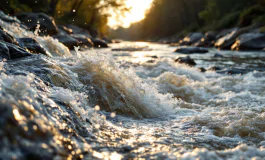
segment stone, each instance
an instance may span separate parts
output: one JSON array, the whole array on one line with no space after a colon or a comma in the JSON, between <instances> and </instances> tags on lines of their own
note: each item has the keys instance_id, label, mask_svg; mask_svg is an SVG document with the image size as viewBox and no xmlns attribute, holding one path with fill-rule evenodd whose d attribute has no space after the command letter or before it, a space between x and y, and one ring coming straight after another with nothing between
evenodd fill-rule
<instances>
[{"instance_id":1,"label":"stone","mask_svg":"<svg viewBox=\"0 0 265 160\"><path fill-rule=\"evenodd\" d=\"M230 49L234 42L235 42L237 35L238 31L236 28L235 30L220 38L216 41L215 46L216 47L220 49Z\"/></svg>"},{"instance_id":2,"label":"stone","mask_svg":"<svg viewBox=\"0 0 265 160\"><path fill-rule=\"evenodd\" d=\"M92 38L85 36L87 35L77 34L72 34L71 36L77 40L79 45L82 46L93 47L94 45L94 44L91 39Z\"/></svg>"},{"instance_id":3,"label":"stone","mask_svg":"<svg viewBox=\"0 0 265 160\"><path fill-rule=\"evenodd\" d=\"M245 33L247 34L243 34L237 38L236 42L233 44L232 49L235 50L263 50L261 49L265 48L265 34L263 33Z\"/></svg>"},{"instance_id":4,"label":"stone","mask_svg":"<svg viewBox=\"0 0 265 160\"><path fill-rule=\"evenodd\" d=\"M39 29L39 34L42 35L54 35L58 33L58 29L53 18L43 13L39 13L25 12L21 12L23 13L16 14L17 18L21 21L21 23L28 27L29 30L34 31L35 31L38 25L40 26Z\"/></svg>"},{"instance_id":5,"label":"stone","mask_svg":"<svg viewBox=\"0 0 265 160\"><path fill-rule=\"evenodd\" d=\"M191 33L184 38L183 40L179 41L179 44L182 45L190 45L195 43L202 39L204 36L202 33L198 32L193 32L195 33Z\"/></svg>"},{"instance_id":6,"label":"stone","mask_svg":"<svg viewBox=\"0 0 265 160\"><path fill-rule=\"evenodd\" d=\"M177 52L184 54L201 54L209 52L210 51L206 48L198 47L193 47L181 46L183 47L179 47L174 51Z\"/></svg>"},{"instance_id":7,"label":"stone","mask_svg":"<svg viewBox=\"0 0 265 160\"><path fill-rule=\"evenodd\" d=\"M92 39L92 41L94 45L94 47L99 48L108 48L108 46L107 42L106 42L103 40L96 38L94 39Z\"/></svg>"},{"instance_id":8,"label":"stone","mask_svg":"<svg viewBox=\"0 0 265 160\"><path fill-rule=\"evenodd\" d=\"M53 38L57 39L57 40L66 46L70 49L74 49L75 46L78 46L78 40L77 40L74 38L68 35L55 35L57 36L53 36Z\"/></svg>"},{"instance_id":9,"label":"stone","mask_svg":"<svg viewBox=\"0 0 265 160\"><path fill-rule=\"evenodd\" d=\"M8 60L21 58L29 56L33 55L22 48L13 44L5 42L1 42L0 40L0 57L4 58Z\"/></svg>"},{"instance_id":10,"label":"stone","mask_svg":"<svg viewBox=\"0 0 265 160\"><path fill-rule=\"evenodd\" d=\"M18 43L14 37L13 37L9 34L1 27L0 28L0 40L3 41L10 43L15 44L17 45Z\"/></svg>"},{"instance_id":11,"label":"stone","mask_svg":"<svg viewBox=\"0 0 265 160\"><path fill-rule=\"evenodd\" d=\"M214 32L209 32L205 33L205 36L196 43L195 42L194 46L201 47L213 47L216 39L216 33Z\"/></svg>"},{"instance_id":12,"label":"stone","mask_svg":"<svg viewBox=\"0 0 265 160\"><path fill-rule=\"evenodd\" d=\"M24 48L25 49L26 49L32 53L41 54L51 57L52 57L50 53L43 48L43 46L38 43L35 39L31 38L19 38L18 40L17 38L20 47Z\"/></svg>"},{"instance_id":13,"label":"stone","mask_svg":"<svg viewBox=\"0 0 265 160\"><path fill-rule=\"evenodd\" d=\"M180 57L175 60L175 62L177 62L183 64L183 63L188 65L191 66L195 66L196 64L194 60L189 57L191 56L186 56L188 57Z\"/></svg>"}]
</instances>

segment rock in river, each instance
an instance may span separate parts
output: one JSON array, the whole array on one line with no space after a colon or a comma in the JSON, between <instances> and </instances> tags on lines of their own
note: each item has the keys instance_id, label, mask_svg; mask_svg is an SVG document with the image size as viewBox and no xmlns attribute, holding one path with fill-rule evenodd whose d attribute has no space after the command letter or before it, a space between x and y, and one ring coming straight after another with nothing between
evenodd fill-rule
<instances>
[{"instance_id":1,"label":"rock in river","mask_svg":"<svg viewBox=\"0 0 265 160\"><path fill-rule=\"evenodd\" d=\"M107 42L106 42L103 40L96 38L94 39L92 39L93 44L94 42L94 47L99 48L108 48L108 46Z\"/></svg>"},{"instance_id":2,"label":"rock in river","mask_svg":"<svg viewBox=\"0 0 265 160\"><path fill-rule=\"evenodd\" d=\"M74 49L74 46L78 46L78 40L77 40L74 38L68 35L57 35L52 37L59 40L58 41L65 45L66 46L70 49Z\"/></svg>"},{"instance_id":3,"label":"rock in river","mask_svg":"<svg viewBox=\"0 0 265 160\"><path fill-rule=\"evenodd\" d=\"M236 41L232 47L233 50L263 50L261 49L265 48L265 34L263 33L247 33L238 37Z\"/></svg>"},{"instance_id":4,"label":"rock in river","mask_svg":"<svg viewBox=\"0 0 265 160\"><path fill-rule=\"evenodd\" d=\"M31 53L28 52L22 48L13 44L4 42L2 41L0 41L0 57L4 58L8 60L13 59L21 58L29 56L31 56Z\"/></svg>"},{"instance_id":5,"label":"rock in river","mask_svg":"<svg viewBox=\"0 0 265 160\"><path fill-rule=\"evenodd\" d=\"M209 32L205 33L205 36L198 41L198 42L194 44L194 46L201 47L213 47L214 45L214 43L216 39L216 33L214 32Z\"/></svg>"},{"instance_id":6,"label":"rock in river","mask_svg":"<svg viewBox=\"0 0 265 160\"><path fill-rule=\"evenodd\" d=\"M31 38L19 38L18 41L20 47L21 45L21 47L26 49L32 53L41 54L51 57L51 54L42 47L35 39Z\"/></svg>"},{"instance_id":7,"label":"rock in river","mask_svg":"<svg viewBox=\"0 0 265 160\"><path fill-rule=\"evenodd\" d=\"M0 41L4 41L9 43L16 44L17 46L18 43L14 37L13 37L1 28L1 25L0 28Z\"/></svg>"},{"instance_id":8,"label":"rock in river","mask_svg":"<svg viewBox=\"0 0 265 160\"><path fill-rule=\"evenodd\" d=\"M35 31L38 25L40 25L40 35L54 35L58 33L58 29L53 18L43 13L38 13L25 12L17 14L16 13L17 18L32 31Z\"/></svg>"},{"instance_id":9,"label":"rock in river","mask_svg":"<svg viewBox=\"0 0 265 160\"><path fill-rule=\"evenodd\" d=\"M194 32L196 33L191 33L178 43L181 45L189 45L193 44L197 42L205 36L203 34L199 32Z\"/></svg>"},{"instance_id":10,"label":"rock in river","mask_svg":"<svg viewBox=\"0 0 265 160\"><path fill-rule=\"evenodd\" d=\"M184 47L179 47L174 51L177 52L184 54L194 54L198 53L200 54L209 52L207 48L197 47L192 47L182 46Z\"/></svg>"},{"instance_id":11,"label":"rock in river","mask_svg":"<svg viewBox=\"0 0 265 160\"><path fill-rule=\"evenodd\" d=\"M186 64L190 66L195 66L196 64L194 60L189 57L191 56L186 56L188 57L180 57L175 60L175 62L182 63Z\"/></svg>"}]
</instances>

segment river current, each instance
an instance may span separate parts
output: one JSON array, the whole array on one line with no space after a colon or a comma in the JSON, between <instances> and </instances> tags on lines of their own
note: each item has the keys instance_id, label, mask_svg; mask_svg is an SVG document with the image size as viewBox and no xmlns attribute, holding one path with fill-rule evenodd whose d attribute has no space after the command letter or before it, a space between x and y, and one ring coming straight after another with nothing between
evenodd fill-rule
<instances>
[{"instance_id":1,"label":"river current","mask_svg":"<svg viewBox=\"0 0 265 160\"><path fill-rule=\"evenodd\" d=\"M70 51L56 40L50 37L40 37L17 26L0 21L1 26L7 30L9 34L17 38L24 37L33 37L51 53L52 57L47 57L43 55L36 55L16 60L9 61L3 60L0 64L0 143L0 158L5 159L112 159L198 159L264 159L265 155L265 91L264 52L244 52L222 51L211 49L209 53L189 55L198 63L194 68L175 62L176 57L186 56L179 53L174 53L175 48L166 45L143 42L124 42L117 44L111 44L109 49L79 49L77 46L75 51ZM199 68L210 68L221 67L221 71L208 70L202 73ZM229 74L231 70L242 74ZM224 57L215 57L217 53Z\"/></svg>"}]
</instances>

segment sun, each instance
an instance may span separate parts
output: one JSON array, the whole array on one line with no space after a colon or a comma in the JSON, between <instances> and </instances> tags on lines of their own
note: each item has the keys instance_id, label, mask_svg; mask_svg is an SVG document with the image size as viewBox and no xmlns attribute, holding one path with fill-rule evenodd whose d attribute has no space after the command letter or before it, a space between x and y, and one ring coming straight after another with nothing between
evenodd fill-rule
<instances>
[{"instance_id":1,"label":"sun","mask_svg":"<svg viewBox=\"0 0 265 160\"><path fill-rule=\"evenodd\" d=\"M146 11L150 8L153 1L154 0L127 0L126 2L126 6L132 9L129 12L125 13L124 17L121 17L117 18L117 15L114 14L112 17L110 17L108 24L111 28L116 28L119 26L121 26L125 28L128 28L132 23L140 21L144 19Z\"/></svg>"}]
</instances>

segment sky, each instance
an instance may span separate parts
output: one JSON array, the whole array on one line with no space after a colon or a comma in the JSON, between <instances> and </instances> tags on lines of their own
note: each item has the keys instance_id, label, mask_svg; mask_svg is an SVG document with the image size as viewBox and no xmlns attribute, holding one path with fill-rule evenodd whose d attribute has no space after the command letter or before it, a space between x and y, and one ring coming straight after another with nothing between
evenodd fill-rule
<instances>
[{"instance_id":1,"label":"sky","mask_svg":"<svg viewBox=\"0 0 265 160\"><path fill-rule=\"evenodd\" d=\"M109 20L109 21L108 25L112 28L116 28L119 26L125 27L126 28L130 26L131 24L132 23L140 21L145 18L145 14L146 12L150 7L153 0L127 0L126 5L132 9L127 13L125 13L124 17L120 17L118 21L117 19L117 15L115 13Z\"/></svg>"}]
</instances>

